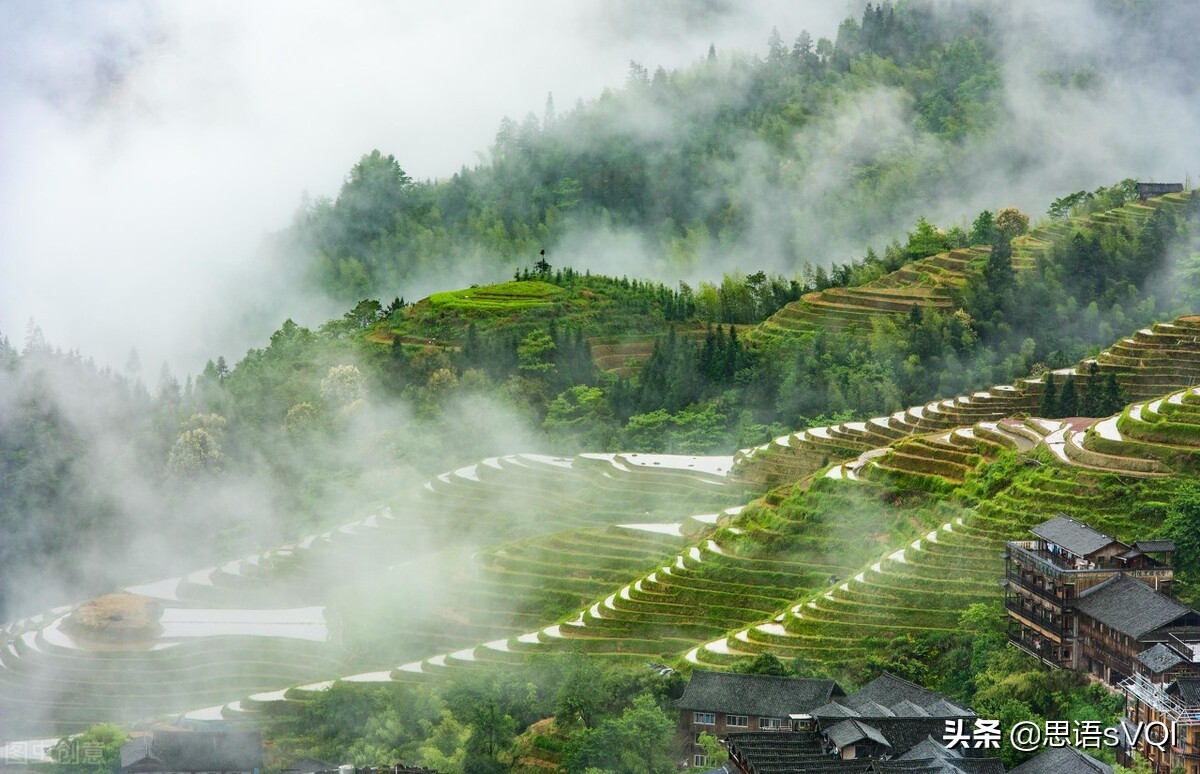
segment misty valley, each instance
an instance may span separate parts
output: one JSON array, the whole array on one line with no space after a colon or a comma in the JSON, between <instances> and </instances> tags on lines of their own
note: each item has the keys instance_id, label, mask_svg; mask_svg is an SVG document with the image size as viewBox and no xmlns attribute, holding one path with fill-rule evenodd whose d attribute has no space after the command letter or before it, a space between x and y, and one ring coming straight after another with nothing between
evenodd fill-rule
<instances>
[{"instance_id":1,"label":"misty valley","mask_svg":"<svg viewBox=\"0 0 1200 774\"><path fill-rule=\"evenodd\" d=\"M1184 4L1078 0L1053 11L1034 3L900 1L818 13L789 40L773 24L802 12L765 0L742 7L563 10L584 40L611 34L660 54L671 38L767 26L765 50L714 43L669 67L628 62L625 80L566 108L549 95L540 116L504 120L474 164L418 180L400 151L358 148L334 195L304 193L285 223L259 217L250 269L211 255L184 266L190 245L154 254L179 275L125 312L147 336L128 342L103 312L40 290L55 271L26 249L39 225L2 242L0 305L33 312L26 324L0 313L0 771L98 772L497 772L797 774L808 772L1198 772L1200 767L1200 519L1200 199L1192 186L1197 118L1186 93L1200 13ZM25 12L5 37L26 61L0 95L32 132L43 109L84 131L103 122L170 123L153 85L178 82L179 58L212 35L257 41L251 10L131 7L69 25L58 9ZM251 87L220 80L251 65L218 58L196 93L222 121ZM1011 728L1095 729L1096 743L1020 745ZM120 143L104 143L82 178L121 166ZM1167 128L1137 122L1142 97L1181 119ZM378 9L370 2L336 16L364 37ZM138 292L155 270L113 273ZM1116 729L1173 728L1163 743ZM282 26L280 40L341 33ZM160 317L152 295L174 296L177 309ZM347 76L365 63L348 56L330 72Z\"/></svg>"}]
</instances>

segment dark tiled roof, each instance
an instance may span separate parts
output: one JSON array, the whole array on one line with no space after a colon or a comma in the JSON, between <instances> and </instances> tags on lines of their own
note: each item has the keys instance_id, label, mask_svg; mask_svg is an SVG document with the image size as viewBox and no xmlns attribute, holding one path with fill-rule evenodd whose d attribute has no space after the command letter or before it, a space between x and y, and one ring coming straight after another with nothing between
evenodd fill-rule
<instances>
[{"instance_id":1,"label":"dark tiled roof","mask_svg":"<svg viewBox=\"0 0 1200 774\"><path fill-rule=\"evenodd\" d=\"M834 680L751 675L695 670L681 698L676 701L676 707L683 709L781 718L796 713L804 713L829 702L832 697L844 693Z\"/></svg>"},{"instance_id":2,"label":"dark tiled roof","mask_svg":"<svg viewBox=\"0 0 1200 774\"><path fill-rule=\"evenodd\" d=\"M1155 196L1170 193L1182 192L1184 189L1184 183L1157 183L1137 182L1136 187L1136 192L1140 197Z\"/></svg>"},{"instance_id":3,"label":"dark tiled roof","mask_svg":"<svg viewBox=\"0 0 1200 774\"><path fill-rule=\"evenodd\" d=\"M931 736L938 738L945 730L945 718L887 718L865 721L878 728L891 743L893 753L902 754L912 749Z\"/></svg>"},{"instance_id":4,"label":"dark tiled roof","mask_svg":"<svg viewBox=\"0 0 1200 774\"><path fill-rule=\"evenodd\" d=\"M144 736L133 739L120 747L119 751L121 768L125 768L150 757L150 736Z\"/></svg>"},{"instance_id":5,"label":"dark tiled roof","mask_svg":"<svg viewBox=\"0 0 1200 774\"><path fill-rule=\"evenodd\" d=\"M965 758L960 761L955 762L954 766L966 774L1005 774L1004 764L1001 760L993 758Z\"/></svg>"},{"instance_id":6,"label":"dark tiled roof","mask_svg":"<svg viewBox=\"0 0 1200 774\"><path fill-rule=\"evenodd\" d=\"M853 719L848 719L835 724L824 732L832 744L839 748L843 748L865 739L890 748L891 744L880 730L866 723Z\"/></svg>"},{"instance_id":7,"label":"dark tiled roof","mask_svg":"<svg viewBox=\"0 0 1200 774\"><path fill-rule=\"evenodd\" d=\"M1088 755L1070 747L1050 748L1035 757L1011 770L1008 774L1113 774L1112 767Z\"/></svg>"},{"instance_id":8,"label":"dark tiled roof","mask_svg":"<svg viewBox=\"0 0 1200 774\"><path fill-rule=\"evenodd\" d=\"M952 717L974 717L975 713L969 709L944 699L941 700L925 707L930 716L943 718Z\"/></svg>"},{"instance_id":9,"label":"dark tiled roof","mask_svg":"<svg viewBox=\"0 0 1200 774\"><path fill-rule=\"evenodd\" d=\"M1161 642L1152 647L1139 653L1136 657L1138 661L1148 668L1153 673L1161 673L1184 662L1183 657Z\"/></svg>"},{"instance_id":10,"label":"dark tiled roof","mask_svg":"<svg viewBox=\"0 0 1200 774\"><path fill-rule=\"evenodd\" d=\"M1174 683L1170 692L1178 696L1183 703L1189 706L1195 706L1200 705L1200 678L1179 678Z\"/></svg>"},{"instance_id":11,"label":"dark tiled roof","mask_svg":"<svg viewBox=\"0 0 1200 774\"><path fill-rule=\"evenodd\" d=\"M926 758L959 759L963 757L961 752L947 747L936 740L932 736L928 736L899 758L903 760Z\"/></svg>"},{"instance_id":12,"label":"dark tiled roof","mask_svg":"<svg viewBox=\"0 0 1200 774\"><path fill-rule=\"evenodd\" d=\"M1144 552L1151 553L1170 553L1175 552L1176 548L1173 540L1154 540L1136 541L1134 546Z\"/></svg>"},{"instance_id":13,"label":"dark tiled roof","mask_svg":"<svg viewBox=\"0 0 1200 774\"><path fill-rule=\"evenodd\" d=\"M894 716L901 717L930 717L930 712L908 699L904 699L891 707L890 710Z\"/></svg>"},{"instance_id":14,"label":"dark tiled roof","mask_svg":"<svg viewBox=\"0 0 1200 774\"><path fill-rule=\"evenodd\" d=\"M888 761L878 762L875 767L876 774L903 774L910 771L916 774L1004 774L1003 763L997 758L964 758L959 750L947 748L931 736L927 737L898 758Z\"/></svg>"},{"instance_id":15,"label":"dark tiled roof","mask_svg":"<svg viewBox=\"0 0 1200 774\"><path fill-rule=\"evenodd\" d=\"M861 717L860 713L840 702L836 700L809 711L814 717L829 718L852 718Z\"/></svg>"},{"instance_id":16,"label":"dark tiled roof","mask_svg":"<svg viewBox=\"0 0 1200 774\"><path fill-rule=\"evenodd\" d=\"M886 718L895 717L897 713L877 702L871 701L866 701L856 705L855 709L859 714L860 717L878 718Z\"/></svg>"},{"instance_id":17,"label":"dark tiled roof","mask_svg":"<svg viewBox=\"0 0 1200 774\"><path fill-rule=\"evenodd\" d=\"M1033 528L1031 532L1047 542L1056 544L1076 555L1085 556L1118 541L1113 538L1069 517L1060 515Z\"/></svg>"},{"instance_id":18,"label":"dark tiled roof","mask_svg":"<svg viewBox=\"0 0 1200 774\"><path fill-rule=\"evenodd\" d=\"M1123 575L1116 575L1082 592L1076 602L1076 610L1098 621L1118 632L1136 638L1169 624L1193 611L1189 607L1166 595L1151 589L1148 585Z\"/></svg>"},{"instance_id":19,"label":"dark tiled roof","mask_svg":"<svg viewBox=\"0 0 1200 774\"><path fill-rule=\"evenodd\" d=\"M895 708L907 706L902 703L907 701L923 709L930 717L969 717L975 714L968 709L951 702L942 695L890 674L885 673L840 702L854 709L864 718L879 717L871 714L867 710L877 705L890 709L891 716L903 717Z\"/></svg>"},{"instance_id":20,"label":"dark tiled roof","mask_svg":"<svg viewBox=\"0 0 1200 774\"><path fill-rule=\"evenodd\" d=\"M120 747L120 762L123 769L134 765L141 761L151 761L161 765L160 770L167 771L186 772L237 771L261 769L263 764L261 733L255 732L164 732L154 733L134 740Z\"/></svg>"}]
</instances>

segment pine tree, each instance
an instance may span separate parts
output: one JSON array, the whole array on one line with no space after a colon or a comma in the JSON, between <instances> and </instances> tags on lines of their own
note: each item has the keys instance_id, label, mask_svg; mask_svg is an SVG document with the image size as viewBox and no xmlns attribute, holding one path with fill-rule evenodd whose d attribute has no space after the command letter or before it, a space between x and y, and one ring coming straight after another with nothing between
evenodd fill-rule
<instances>
[{"instance_id":1,"label":"pine tree","mask_svg":"<svg viewBox=\"0 0 1200 774\"><path fill-rule=\"evenodd\" d=\"M1061 417L1073 417L1077 415L1078 404L1074 374L1068 374L1064 382L1058 401L1058 415Z\"/></svg>"},{"instance_id":2,"label":"pine tree","mask_svg":"<svg viewBox=\"0 0 1200 774\"><path fill-rule=\"evenodd\" d=\"M1099 366L1094 360L1088 364L1088 378L1084 384L1083 393L1079 408L1081 416L1092 417L1105 416L1101 409L1102 401L1102 387L1099 377Z\"/></svg>"},{"instance_id":3,"label":"pine tree","mask_svg":"<svg viewBox=\"0 0 1200 774\"><path fill-rule=\"evenodd\" d=\"M741 350L740 343L737 338L736 328L731 324L729 327L729 338L724 360L723 377L727 380L731 379L739 368L741 357L740 358Z\"/></svg>"},{"instance_id":4,"label":"pine tree","mask_svg":"<svg viewBox=\"0 0 1200 774\"><path fill-rule=\"evenodd\" d=\"M699 357L698 369L706 381L713 382L713 372L716 355L716 337L710 324L707 330L704 344Z\"/></svg>"},{"instance_id":5,"label":"pine tree","mask_svg":"<svg viewBox=\"0 0 1200 774\"><path fill-rule=\"evenodd\" d=\"M1102 393L1101 415L1110 415L1121 411L1127 402L1126 397L1117 381L1114 373L1110 371L1105 374Z\"/></svg>"},{"instance_id":6,"label":"pine tree","mask_svg":"<svg viewBox=\"0 0 1200 774\"><path fill-rule=\"evenodd\" d=\"M1041 416L1048 419L1056 416L1058 408L1056 390L1053 373L1048 370L1044 377L1044 389L1042 395L1040 411Z\"/></svg>"},{"instance_id":7,"label":"pine tree","mask_svg":"<svg viewBox=\"0 0 1200 774\"><path fill-rule=\"evenodd\" d=\"M479 367L483 359L476 324L473 322L469 324L466 338L461 351L463 369ZM400 341L397 338L395 342Z\"/></svg>"}]
</instances>

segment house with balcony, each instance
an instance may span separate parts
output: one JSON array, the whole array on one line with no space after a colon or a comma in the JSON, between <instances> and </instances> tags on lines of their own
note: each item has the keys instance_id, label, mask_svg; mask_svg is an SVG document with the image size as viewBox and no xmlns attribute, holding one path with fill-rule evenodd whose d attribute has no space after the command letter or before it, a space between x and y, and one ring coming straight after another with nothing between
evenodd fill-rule
<instances>
[{"instance_id":1,"label":"house with balcony","mask_svg":"<svg viewBox=\"0 0 1200 774\"><path fill-rule=\"evenodd\" d=\"M1132 676L1145 661L1138 658L1144 653L1148 656L1160 645L1170 650L1169 642L1182 641L1176 632L1194 629L1200 625L1200 613L1169 596L1153 589L1140 580L1122 575L1116 575L1079 593L1074 606L1076 625L1075 641L1077 668L1115 686ZM1173 665L1177 671L1182 665L1182 661Z\"/></svg>"},{"instance_id":2,"label":"house with balcony","mask_svg":"<svg viewBox=\"0 0 1200 774\"><path fill-rule=\"evenodd\" d=\"M1164 774L1183 772L1187 774L1200 774L1200 677L1183 677L1164 683L1155 683L1142 674L1136 674L1122 684L1126 697L1125 717L1122 722L1127 727L1126 738L1139 740L1136 745L1123 744L1118 750L1118 763L1131 767L1136 763L1135 754L1139 754L1150 762L1152 772ZM1149 744L1143 735L1136 735L1134 730L1139 723L1147 724L1153 722L1162 723L1174 729L1165 745Z\"/></svg>"},{"instance_id":3,"label":"house with balcony","mask_svg":"<svg viewBox=\"0 0 1200 774\"><path fill-rule=\"evenodd\" d=\"M1032 539L1008 541L1005 553L1005 605L1009 619L1009 638L1012 643L1051 666L1076 670L1088 667L1076 645L1077 607L1080 597L1090 589L1118 576L1137 581L1151 591L1166 596L1172 588L1173 570L1165 560L1175 550L1171 541L1142 541L1129 545L1064 515L1059 515L1031 529Z\"/></svg>"}]
</instances>

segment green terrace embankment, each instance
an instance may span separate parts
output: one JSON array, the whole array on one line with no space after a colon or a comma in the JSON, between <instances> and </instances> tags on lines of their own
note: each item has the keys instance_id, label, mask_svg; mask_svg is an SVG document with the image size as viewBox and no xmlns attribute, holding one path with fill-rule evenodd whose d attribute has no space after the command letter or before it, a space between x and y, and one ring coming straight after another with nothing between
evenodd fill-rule
<instances>
[{"instance_id":1,"label":"green terrace embankment","mask_svg":"<svg viewBox=\"0 0 1200 774\"><path fill-rule=\"evenodd\" d=\"M996 421L1015 415L1037 413L1045 386L1045 377L1019 379L1012 385L998 385L982 391L909 408L896 414L826 427L814 427L776 438L770 443L736 454L735 474L747 487L760 489L805 478L831 462L842 462L905 437ZM1070 373L1080 394L1089 388L1100 389L1100 382L1111 372L1126 398L1142 400L1185 387L1200 379L1200 317L1187 316L1140 330L1073 368L1055 370L1054 377L1060 385Z\"/></svg>"}]
</instances>

